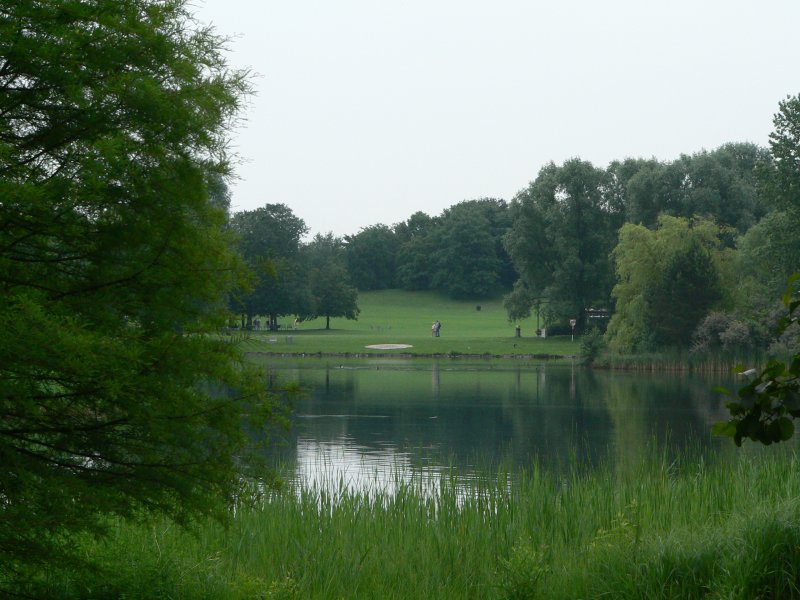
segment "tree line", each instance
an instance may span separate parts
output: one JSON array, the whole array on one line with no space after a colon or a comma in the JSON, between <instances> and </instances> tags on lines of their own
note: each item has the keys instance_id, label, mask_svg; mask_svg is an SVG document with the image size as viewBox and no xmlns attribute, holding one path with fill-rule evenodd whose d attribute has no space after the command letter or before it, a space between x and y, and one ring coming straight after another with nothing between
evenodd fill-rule
<instances>
[{"instance_id":1,"label":"tree line","mask_svg":"<svg viewBox=\"0 0 800 600\"><path fill-rule=\"evenodd\" d=\"M790 175L798 140L792 139L792 124L797 124L797 97L781 102L769 149L749 143L731 143L668 161L634 158L615 161L603 169L578 158L544 166L535 179L509 202L488 197L460 202L433 216L418 211L395 225L375 224L343 238L317 235L308 245L301 242L306 226L282 204L234 215L231 222L248 262L263 274L255 288L233 304L245 314L357 317L357 291L393 288L436 291L457 299L478 299L503 294L510 321L522 319L536 309L556 329L566 330L574 318L578 333L598 325L614 351L629 353L676 347L763 348L770 344L777 313L776 302L789 274L800 269L800 208Z\"/></svg>"}]
</instances>

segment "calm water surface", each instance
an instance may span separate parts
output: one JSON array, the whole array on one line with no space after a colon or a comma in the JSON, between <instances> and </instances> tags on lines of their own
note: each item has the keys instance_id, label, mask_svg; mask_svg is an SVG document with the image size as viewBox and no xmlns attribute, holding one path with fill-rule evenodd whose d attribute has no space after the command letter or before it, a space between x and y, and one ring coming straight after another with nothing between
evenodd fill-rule
<instances>
[{"instance_id":1,"label":"calm water surface","mask_svg":"<svg viewBox=\"0 0 800 600\"><path fill-rule=\"evenodd\" d=\"M344 482L355 488L391 485L420 473L439 473L453 466L465 478L504 465L511 470L538 465L556 469L590 469L603 462L622 468L654 449L675 453L687 446L709 455L732 447L731 442L710 436L710 425L727 417L723 398L710 390L718 385L736 387L731 377L718 376L714 378L687 374L638 374L589 370L573 365L526 361L404 360L383 359L357 360L307 358L274 360L266 366L274 382L299 382L306 392L296 403L291 430L277 456L297 478L307 483Z\"/></svg>"}]
</instances>

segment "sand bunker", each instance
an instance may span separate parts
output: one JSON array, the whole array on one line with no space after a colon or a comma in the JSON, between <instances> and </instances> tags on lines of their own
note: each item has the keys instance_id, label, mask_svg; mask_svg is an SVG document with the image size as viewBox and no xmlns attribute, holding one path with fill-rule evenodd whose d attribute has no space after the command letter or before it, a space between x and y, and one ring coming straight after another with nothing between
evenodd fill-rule
<instances>
[{"instance_id":1,"label":"sand bunker","mask_svg":"<svg viewBox=\"0 0 800 600\"><path fill-rule=\"evenodd\" d=\"M410 348L414 346L406 344L376 344L374 345L368 345L364 347L372 349L389 350Z\"/></svg>"}]
</instances>

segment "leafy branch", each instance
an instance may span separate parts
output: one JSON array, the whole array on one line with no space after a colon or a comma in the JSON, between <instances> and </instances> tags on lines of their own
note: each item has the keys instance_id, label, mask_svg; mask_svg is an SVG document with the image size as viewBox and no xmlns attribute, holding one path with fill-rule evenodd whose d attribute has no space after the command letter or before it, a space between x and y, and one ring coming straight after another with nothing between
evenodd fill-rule
<instances>
[{"instance_id":1,"label":"leafy branch","mask_svg":"<svg viewBox=\"0 0 800 600\"><path fill-rule=\"evenodd\" d=\"M719 388L715 390L734 398L726 403L731 416L727 422L716 423L712 430L715 435L729 436L739 447L745 437L765 445L788 440L794 435L795 427L793 419L800 418L800 350L790 358L787 363L772 358L760 372L755 369L746 370L742 367L737 367L736 372L749 378L749 382L734 394L726 388ZM779 336L798 321L800 302L800 273L796 273L789 278L789 285L781 300L789 311L779 322L775 332Z\"/></svg>"}]
</instances>

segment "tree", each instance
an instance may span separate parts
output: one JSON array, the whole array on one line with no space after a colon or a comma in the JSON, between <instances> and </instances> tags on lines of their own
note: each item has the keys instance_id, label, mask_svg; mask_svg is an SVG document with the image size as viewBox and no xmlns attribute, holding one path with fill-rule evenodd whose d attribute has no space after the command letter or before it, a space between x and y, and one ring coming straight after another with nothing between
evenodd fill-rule
<instances>
[{"instance_id":1,"label":"tree","mask_svg":"<svg viewBox=\"0 0 800 600\"><path fill-rule=\"evenodd\" d=\"M483 198L457 203L444 210L441 215L433 218L421 212L415 213L406 222L395 225L395 233L400 245L397 255L397 281L400 287L410 290L435 290L455 298L481 298L511 287L516 278L516 272L502 241L511 224L511 212L505 201L491 198Z\"/></svg>"},{"instance_id":2,"label":"tree","mask_svg":"<svg viewBox=\"0 0 800 600\"><path fill-rule=\"evenodd\" d=\"M605 172L584 161L572 158L559 167L552 163L542 169L534 182L517 196L512 203L513 226L505 238L506 247L530 298L545 297L550 301L548 310L561 319L577 318L579 331L583 329L586 309L596 304L608 306L613 280L613 273L609 255L614 245L616 233L623 215L607 195L609 178Z\"/></svg>"},{"instance_id":3,"label":"tree","mask_svg":"<svg viewBox=\"0 0 800 600\"><path fill-rule=\"evenodd\" d=\"M800 210L800 95L788 97L779 103L779 112L774 115L773 122L775 129L770 135L770 148L774 161L774 167L766 170L765 176L768 196L775 205L785 208L790 207Z\"/></svg>"},{"instance_id":4,"label":"tree","mask_svg":"<svg viewBox=\"0 0 800 600\"><path fill-rule=\"evenodd\" d=\"M326 319L326 329L330 329L330 317L340 317L355 320L360 311L357 305L358 290L349 284L349 279L345 263L345 253L343 241L329 233L325 235L317 234L314 238L304 249L305 263L308 270L308 278L313 299L313 308L306 313L300 313L305 318L313 318L323 315Z\"/></svg>"},{"instance_id":5,"label":"tree","mask_svg":"<svg viewBox=\"0 0 800 600\"><path fill-rule=\"evenodd\" d=\"M658 219L658 227L652 230L640 225L626 224L619 231L619 241L612 254L618 281L612 292L616 302L615 312L610 321L607 332L610 347L617 352L648 350L668 345L687 346L693 330L705 313L723 298L719 276L730 259L731 250L721 250L721 228L711 221L703 219L691 220L663 215Z\"/></svg>"},{"instance_id":6,"label":"tree","mask_svg":"<svg viewBox=\"0 0 800 600\"><path fill-rule=\"evenodd\" d=\"M310 294L303 266L300 261L301 238L308 230L303 220L295 216L290 208L282 204L268 204L255 210L236 213L231 220L231 227L238 237L238 246L253 274L253 280L249 289L240 290L233 298L233 307L245 314L245 326L250 327L254 315L269 315L269 329L277 328L277 318L284 315L299 314L312 310Z\"/></svg>"},{"instance_id":7,"label":"tree","mask_svg":"<svg viewBox=\"0 0 800 600\"><path fill-rule=\"evenodd\" d=\"M712 306L722 297L720 278L709 249L704 247L698 239L693 237L686 244L675 249L666 257L661 272L656 275L651 284L644 289L645 320L649 326L649 338L656 347L675 347L686 346L694 329Z\"/></svg>"},{"instance_id":8,"label":"tree","mask_svg":"<svg viewBox=\"0 0 800 600\"><path fill-rule=\"evenodd\" d=\"M785 288L787 278L792 274L800 271L800 209L788 208L784 210L774 210L767 215L757 224L748 230L740 241L737 271L742 279L751 278L756 284L758 295L774 299L779 297Z\"/></svg>"},{"instance_id":9,"label":"tree","mask_svg":"<svg viewBox=\"0 0 800 600\"><path fill-rule=\"evenodd\" d=\"M786 362L772 358L762 370L740 368L737 370L751 379L727 404L731 417L727 422L718 423L714 428L714 433L730 436L738 446L746 438L766 444L789 440L795 433L794 419L800 418L800 353L795 342L793 352ZM800 96L788 97L779 104L779 111L773 118L775 129L770 135L770 148L774 161L762 174L770 201L781 210L770 223L779 229L795 225L800 204ZM800 272L789 277L789 285L782 297L786 312L777 324L776 336L785 336L793 330L794 335L798 335L798 310L800 306ZM758 267L769 274L765 279L769 281L775 272L786 268L786 262L776 260L774 253L792 249L794 236L777 232L778 242L764 254L754 254ZM729 390L720 389L725 395L734 396ZM760 231L756 235L756 240L764 233Z\"/></svg>"},{"instance_id":10,"label":"tree","mask_svg":"<svg viewBox=\"0 0 800 600\"><path fill-rule=\"evenodd\" d=\"M739 373L749 378L749 382L737 391L736 398L728 389L718 388L720 392L732 398L727 404L731 417L728 421L715 424L712 431L716 434L731 437L738 447L745 438L767 445L791 439L795 432L794 419L800 418L800 352L794 352L787 362L771 358L762 370L737 368ZM798 328L798 309L800 305L800 273L790 276L789 286L782 298L787 311L775 332L779 336L791 328Z\"/></svg>"},{"instance_id":11,"label":"tree","mask_svg":"<svg viewBox=\"0 0 800 600\"><path fill-rule=\"evenodd\" d=\"M391 288L395 285L397 256L399 249L399 238L389 226L378 224L361 229L358 233L352 236L345 236L347 268L351 279L359 290L375 290Z\"/></svg>"},{"instance_id":12,"label":"tree","mask_svg":"<svg viewBox=\"0 0 800 600\"><path fill-rule=\"evenodd\" d=\"M241 483L248 442L241 421L250 414L257 426L278 406L267 402L250 369L242 367L238 347L221 337L209 335L224 319L227 290L243 273L224 228L225 210L209 201L209 181L228 172L227 133L248 86L246 73L230 69L222 57L223 40L191 19L184 2L139 0L34 0L0 4L0 329L0 558L7 576L28 564L53 565L69 554L71 536L80 532L101 533L109 515L140 517L147 511L157 511L185 524L201 513L224 518Z\"/></svg>"},{"instance_id":13,"label":"tree","mask_svg":"<svg viewBox=\"0 0 800 600\"><path fill-rule=\"evenodd\" d=\"M491 234L489 221L481 214L475 211L460 210L443 217L435 238L435 262L436 266L431 283L431 287L442 291L450 297L462 299L486 297L497 290L499 261L496 254L495 240Z\"/></svg>"},{"instance_id":14,"label":"tree","mask_svg":"<svg viewBox=\"0 0 800 600\"><path fill-rule=\"evenodd\" d=\"M397 259L397 281L400 287L407 290L426 290L430 287L435 267L433 256L434 248L434 242L433 233L438 225L438 218L433 218L426 214L418 211L412 215L406 222L396 225L395 230L400 241L400 247Z\"/></svg>"},{"instance_id":15,"label":"tree","mask_svg":"<svg viewBox=\"0 0 800 600\"><path fill-rule=\"evenodd\" d=\"M769 155L764 149L752 144L726 144L711 152L704 151L691 155L681 155L678 160L662 163L653 160L639 163L639 168L635 170L636 162L629 160L622 163L612 163L609 169L623 178L621 183L628 221L654 228L661 214L690 218L701 215L743 233L767 213L760 192L757 172L769 163Z\"/></svg>"},{"instance_id":16,"label":"tree","mask_svg":"<svg viewBox=\"0 0 800 600\"><path fill-rule=\"evenodd\" d=\"M477 298L486 297L511 287L516 279L516 272L503 244L503 237L511 227L511 213L505 201L490 198L459 202L444 210L439 219L439 226L433 233L434 256L435 264L430 287L455 298Z\"/></svg>"}]
</instances>

